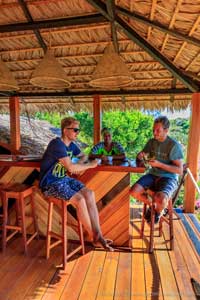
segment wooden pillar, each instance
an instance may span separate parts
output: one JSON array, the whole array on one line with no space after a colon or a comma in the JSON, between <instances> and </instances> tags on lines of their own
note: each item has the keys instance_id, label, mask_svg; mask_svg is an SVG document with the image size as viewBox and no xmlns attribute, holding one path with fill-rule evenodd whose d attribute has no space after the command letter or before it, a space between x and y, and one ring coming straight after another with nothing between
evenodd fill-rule
<instances>
[{"instance_id":1,"label":"wooden pillar","mask_svg":"<svg viewBox=\"0 0 200 300\"><path fill-rule=\"evenodd\" d=\"M199 131L200 125L200 93L194 93L192 96L192 113L190 122L190 126L189 139L187 153L187 162L192 174L196 182L198 179L198 162L200 154L200 129ZM195 202L196 190L194 185L189 175L188 175L186 180L185 187L185 197L184 206L185 212L192 213L194 212Z\"/></svg>"},{"instance_id":2,"label":"wooden pillar","mask_svg":"<svg viewBox=\"0 0 200 300\"><path fill-rule=\"evenodd\" d=\"M19 97L14 96L9 98L10 117L10 128L11 142L11 146L12 152L16 152L15 151L20 149L21 145L20 130L20 110L19 101L20 103Z\"/></svg>"},{"instance_id":3,"label":"wooden pillar","mask_svg":"<svg viewBox=\"0 0 200 300\"><path fill-rule=\"evenodd\" d=\"M101 99L100 95L95 95L93 99L93 109L94 127L94 145L100 142L101 136L101 114L102 116L101 109Z\"/></svg>"}]
</instances>

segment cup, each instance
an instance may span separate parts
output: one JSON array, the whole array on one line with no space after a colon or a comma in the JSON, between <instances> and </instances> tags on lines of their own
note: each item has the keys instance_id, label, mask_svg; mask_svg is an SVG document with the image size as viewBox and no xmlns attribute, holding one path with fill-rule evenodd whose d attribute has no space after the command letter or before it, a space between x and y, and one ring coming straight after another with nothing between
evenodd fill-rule
<instances>
[{"instance_id":1,"label":"cup","mask_svg":"<svg viewBox=\"0 0 200 300\"><path fill-rule=\"evenodd\" d=\"M107 156L107 161L108 159L109 164L112 164L113 158L112 156Z\"/></svg>"},{"instance_id":2,"label":"cup","mask_svg":"<svg viewBox=\"0 0 200 300\"><path fill-rule=\"evenodd\" d=\"M101 165L102 160L100 159L102 158L98 158L96 159L99 166L100 165Z\"/></svg>"},{"instance_id":3,"label":"cup","mask_svg":"<svg viewBox=\"0 0 200 300\"><path fill-rule=\"evenodd\" d=\"M79 162L79 158L75 157L71 157L73 158L71 160L73 164L77 164Z\"/></svg>"}]
</instances>

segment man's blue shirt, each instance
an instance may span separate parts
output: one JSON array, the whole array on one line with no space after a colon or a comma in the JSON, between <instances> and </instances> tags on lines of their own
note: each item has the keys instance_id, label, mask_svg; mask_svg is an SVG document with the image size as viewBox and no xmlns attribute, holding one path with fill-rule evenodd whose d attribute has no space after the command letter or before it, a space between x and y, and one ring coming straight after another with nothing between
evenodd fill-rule
<instances>
[{"instance_id":1,"label":"man's blue shirt","mask_svg":"<svg viewBox=\"0 0 200 300\"><path fill-rule=\"evenodd\" d=\"M52 183L66 176L66 171L67 171L63 165L59 162L59 159L69 156L71 158L80 154L82 152L81 151L77 145L73 142L71 142L69 146L65 145L61 138L57 137L50 142L46 149L41 162L40 173L40 188L44 188L43 187Z\"/></svg>"}]
</instances>

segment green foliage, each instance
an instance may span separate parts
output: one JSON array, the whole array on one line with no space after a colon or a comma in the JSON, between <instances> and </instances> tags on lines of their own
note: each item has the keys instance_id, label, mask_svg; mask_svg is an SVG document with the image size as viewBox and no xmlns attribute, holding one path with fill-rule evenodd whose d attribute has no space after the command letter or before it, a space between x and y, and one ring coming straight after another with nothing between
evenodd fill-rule
<instances>
[{"instance_id":1,"label":"green foliage","mask_svg":"<svg viewBox=\"0 0 200 300\"><path fill-rule=\"evenodd\" d=\"M178 118L178 119L173 120L169 123L171 123L170 130L170 135L176 139L178 141L179 141L183 148L184 154L184 160L186 160L187 148L188 141L189 125L190 127L189 120L187 119L182 119Z\"/></svg>"},{"instance_id":2,"label":"green foliage","mask_svg":"<svg viewBox=\"0 0 200 300\"><path fill-rule=\"evenodd\" d=\"M35 114L35 118L38 119L47 121L51 124L55 126L56 128L60 128L60 123L61 119L65 116L63 116L59 113L49 113L45 112L45 113L38 112Z\"/></svg>"},{"instance_id":3,"label":"green foliage","mask_svg":"<svg viewBox=\"0 0 200 300\"><path fill-rule=\"evenodd\" d=\"M92 145L93 143L93 119L90 114L89 114L86 112L81 112L79 113L75 113L74 116L80 123L80 126L81 130L79 135L79 139L83 142L89 146L85 149L84 148L84 152L89 153Z\"/></svg>"}]
</instances>

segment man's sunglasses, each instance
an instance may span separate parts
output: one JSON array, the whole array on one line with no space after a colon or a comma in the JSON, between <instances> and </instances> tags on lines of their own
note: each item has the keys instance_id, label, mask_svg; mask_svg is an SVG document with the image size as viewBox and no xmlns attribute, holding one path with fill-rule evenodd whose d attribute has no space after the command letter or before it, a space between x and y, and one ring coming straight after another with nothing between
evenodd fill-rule
<instances>
[{"instance_id":1,"label":"man's sunglasses","mask_svg":"<svg viewBox=\"0 0 200 300\"><path fill-rule=\"evenodd\" d=\"M66 128L72 130L76 133L80 132L80 129L78 128Z\"/></svg>"}]
</instances>

